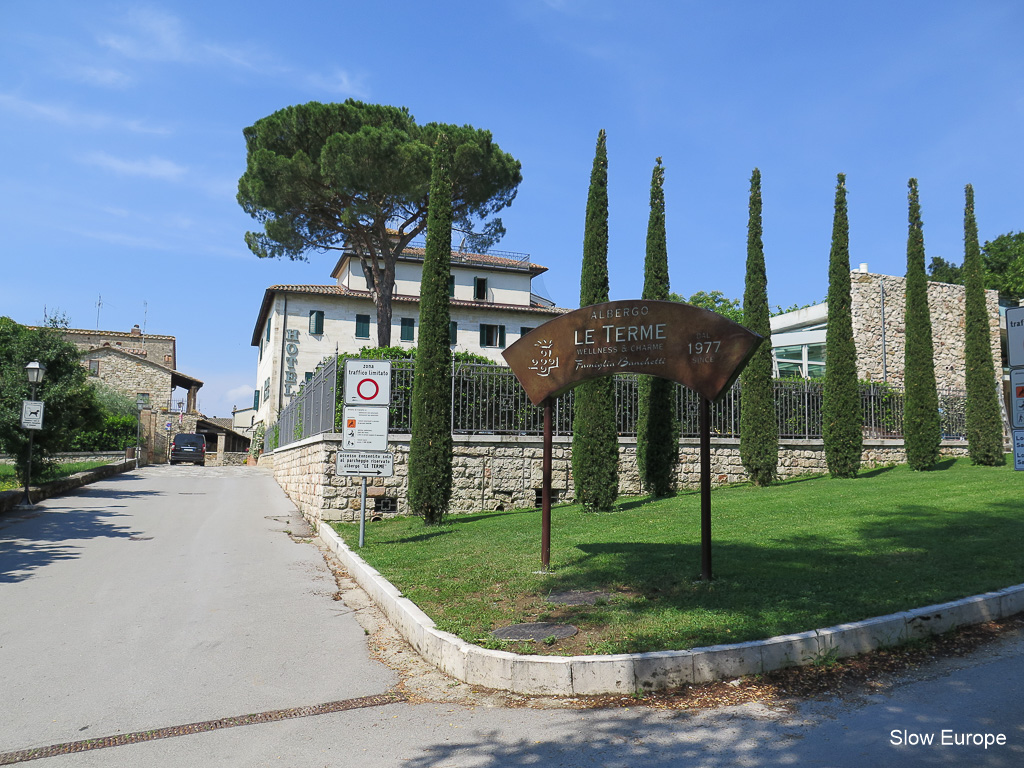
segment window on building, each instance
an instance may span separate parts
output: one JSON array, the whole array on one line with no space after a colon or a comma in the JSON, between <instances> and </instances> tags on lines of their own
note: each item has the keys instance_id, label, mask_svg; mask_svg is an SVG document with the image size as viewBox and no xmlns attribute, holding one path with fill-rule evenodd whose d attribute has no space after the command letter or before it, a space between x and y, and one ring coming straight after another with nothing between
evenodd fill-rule
<instances>
[{"instance_id":1,"label":"window on building","mask_svg":"<svg viewBox=\"0 0 1024 768\"><path fill-rule=\"evenodd\" d=\"M308 383L313 379L314 373L308 371L304 373L304 378L306 383Z\"/></svg>"},{"instance_id":2,"label":"window on building","mask_svg":"<svg viewBox=\"0 0 1024 768\"><path fill-rule=\"evenodd\" d=\"M477 277L474 280L474 300L483 301L487 299L487 278Z\"/></svg>"},{"instance_id":3,"label":"window on building","mask_svg":"<svg viewBox=\"0 0 1024 768\"><path fill-rule=\"evenodd\" d=\"M98 377L99 373L99 360L89 360L89 375L92 376Z\"/></svg>"},{"instance_id":4,"label":"window on building","mask_svg":"<svg viewBox=\"0 0 1024 768\"><path fill-rule=\"evenodd\" d=\"M480 329L480 347L493 347L504 348L506 345L506 331L504 325L497 325L481 324Z\"/></svg>"},{"instance_id":5,"label":"window on building","mask_svg":"<svg viewBox=\"0 0 1024 768\"><path fill-rule=\"evenodd\" d=\"M820 378L824 376L825 370L825 345L819 343L774 347L773 352L776 376L780 378Z\"/></svg>"},{"instance_id":6,"label":"window on building","mask_svg":"<svg viewBox=\"0 0 1024 768\"><path fill-rule=\"evenodd\" d=\"M448 282L448 294L450 298L455 297L455 279L454 275L449 275Z\"/></svg>"},{"instance_id":7,"label":"window on building","mask_svg":"<svg viewBox=\"0 0 1024 768\"><path fill-rule=\"evenodd\" d=\"M254 390L253 407L254 410L258 410L260 403L260 391L258 390Z\"/></svg>"},{"instance_id":8,"label":"window on building","mask_svg":"<svg viewBox=\"0 0 1024 768\"><path fill-rule=\"evenodd\" d=\"M270 397L270 379L269 377L265 379L263 390L263 401L266 402Z\"/></svg>"},{"instance_id":9,"label":"window on building","mask_svg":"<svg viewBox=\"0 0 1024 768\"><path fill-rule=\"evenodd\" d=\"M400 337L401 341L410 342L414 341L414 330L415 322L414 318L403 318L401 320L401 328Z\"/></svg>"},{"instance_id":10,"label":"window on building","mask_svg":"<svg viewBox=\"0 0 1024 768\"><path fill-rule=\"evenodd\" d=\"M355 319L356 325L355 334L356 338L363 338L368 339L370 336L370 315L357 314Z\"/></svg>"},{"instance_id":11,"label":"window on building","mask_svg":"<svg viewBox=\"0 0 1024 768\"><path fill-rule=\"evenodd\" d=\"M318 310L311 310L309 313L309 333L313 335L322 335L324 331L324 311Z\"/></svg>"},{"instance_id":12,"label":"window on building","mask_svg":"<svg viewBox=\"0 0 1024 768\"><path fill-rule=\"evenodd\" d=\"M265 334L265 339L268 343L270 341L271 333L271 324L269 318L266 325Z\"/></svg>"},{"instance_id":13,"label":"window on building","mask_svg":"<svg viewBox=\"0 0 1024 768\"><path fill-rule=\"evenodd\" d=\"M457 321L450 321L449 326L449 335L450 345L454 347L457 343L457 336L458 326Z\"/></svg>"},{"instance_id":14,"label":"window on building","mask_svg":"<svg viewBox=\"0 0 1024 768\"><path fill-rule=\"evenodd\" d=\"M535 328L531 327L527 327L523 326L525 327L520 327L520 336L524 336L531 332Z\"/></svg>"},{"instance_id":15,"label":"window on building","mask_svg":"<svg viewBox=\"0 0 1024 768\"><path fill-rule=\"evenodd\" d=\"M136 404L141 404L143 408L148 408L150 404L150 394L143 392L137 392Z\"/></svg>"}]
</instances>

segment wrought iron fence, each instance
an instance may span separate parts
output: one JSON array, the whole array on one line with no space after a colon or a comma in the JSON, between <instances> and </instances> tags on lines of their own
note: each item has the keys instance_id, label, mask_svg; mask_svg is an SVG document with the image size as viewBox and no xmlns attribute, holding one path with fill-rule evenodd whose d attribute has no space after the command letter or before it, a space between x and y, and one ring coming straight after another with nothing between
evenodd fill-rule
<instances>
[{"instance_id":1,"label":"wrought iron fence","mask_svg":"<svg viewBox=\"0 0 1024 768\"><path fill-rule=\"evenodd\" d=\"M298 393L280 414L276 425L270 429L266 430L264 438L266 450L272 450L320 433L334 431L335 421L336 390L338 386L337 359L333 357L327 359L319 366L311 379L303 384Z\"/></svg>"},{"instance_id":2,"label":"wrought iron fence","mask_svg":"<svg viewBox=\"0 0 1024 768\"><path fill-rule=\"evenodd\" d=\"M533 405L509 368L497 365L454 363L452 369L451 422L453 434L541 435L543 427L543 409ZM280 446L313 434L334 430L343 408L340 398L335 402L334 393L339 390L336 360L328 361L281 414L277 430L268 429L268 438L276 430ZM780 439L820 439L822 435L822 403L824 386L821 382L802 380L775 380L774 387ZM864 438L901 438L903 433L903 391L887 384L860 384ZM389 432L403 434L411 430L411 409L414 362L410 360L393 360ZM625 436L636 435L639 377L633 373L613 377L618 434ZM712 436L739 438L742 389L739 382L710 408ZM947 439L965 438L965 393L957 390L939 390L943 437ZM679 422L681 437L698 437L700 395L676 384L673 417ZM573 393L569 391L556 399L553 408L553 429L555 434L572 434Z\"/></svg>"}]
</instances>

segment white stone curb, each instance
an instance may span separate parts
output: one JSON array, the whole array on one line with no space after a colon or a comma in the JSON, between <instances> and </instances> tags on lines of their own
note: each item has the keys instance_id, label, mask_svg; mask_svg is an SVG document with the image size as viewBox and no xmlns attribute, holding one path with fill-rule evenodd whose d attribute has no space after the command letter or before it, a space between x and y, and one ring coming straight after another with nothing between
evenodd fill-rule
<instances>
[{"instance_id":1,"label":"white stone curb","mask_svg":"<svg viewBox=\"0 0 1024 768\"><path fill-rule=\"evenodd\" d=\"M655 690L767 672L787 666L807 664L819 660L850 656L932 634L939 634L959 626L981 623L1024 611L1024 585L900 613L761 641L653 653L564 657L525 655L482 648L436 628L433 621L347 546L330 525L321 522L318 538L338 557L355 581L366 591L391 622L421 656L447 674L465 683L526 694L587 695Z\"/></svg>"}]
</instances>

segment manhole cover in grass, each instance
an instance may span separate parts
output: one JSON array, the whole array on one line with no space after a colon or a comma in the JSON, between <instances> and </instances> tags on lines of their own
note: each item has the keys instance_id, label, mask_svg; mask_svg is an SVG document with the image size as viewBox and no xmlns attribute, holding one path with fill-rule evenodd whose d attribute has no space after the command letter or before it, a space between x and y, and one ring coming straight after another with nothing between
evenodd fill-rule
<instances>
[{"instance_id":1,"label":"manhole cover in grass","mask_svg":"<svg viewBox=\"0 0 1024 768\"><path fill-rule=\"evenodd\" d=\"M566 591L568 592L554 593L548 596L547 601L551 603L561 604L573 606L576 605L595 605L598 601L607 602L612 597L609 593L598 591Z\"/></svg>"},{"instance_id":2,"label":"manhole cover in grass","mask_svg":"<svg viewBox=\"0 0 1024 768\"><path fill-rule=\"evenodd\" d=\"M561 639L574 636L578 632L577 628L571 625L541 622L543 623L525 623L497 629L491 632L492 636L499 639L523 641L542 641L552 637L556 639Z\"/></svg>"}]
</instances>

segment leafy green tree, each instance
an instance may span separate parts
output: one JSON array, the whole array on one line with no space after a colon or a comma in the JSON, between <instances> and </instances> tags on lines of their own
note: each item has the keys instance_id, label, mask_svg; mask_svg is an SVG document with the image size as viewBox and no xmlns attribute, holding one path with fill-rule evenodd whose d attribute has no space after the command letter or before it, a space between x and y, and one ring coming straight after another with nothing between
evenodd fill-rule
<instances>
[{"instance_id":1,"label":"leafy green tree","mask_svg":"<svg viewBox=\"0 0 1024 768\"><path fill-rule=\"evenodd\" d=\"M135 401L122 392L114 389L99 379L89 377L88 382L92 388L96 403L101 415L101 423L97 429L84 429L74 434L66 449L72 451L103 451L122 450L135 445L138 434L138 414Z\"/></svg>"},{"instance_id":2,"label":"leafy green tree","mask_svg":"<svg viewBox=\"0 0 1024 768\"><path fill-rule=\"evenodd\" d=\"M665 496L672 492L674 470L678 462L678 447L679 424L674 414L673 399L675 388L673 381L641 374L638 379L637 462L643 485L653 496ZM664 191L664 169L659 156L652 174L649 221L647 233L643 300L669 300L669 284Z\"/></svg>"},{"instance_id":3,"label":"leafy green tree","mask_svg":"<svg viewBox=\"0 0 1024 768\"><path fill-rule=\"evenodd\" d=\"M985 288L999 291L1000 297L1008 300L1019 301L1024 298L1024 232L1011 233L1000 236L991 241L986 241L982 247L985 265L986 281Z\"/></svg>"},{"instance_id":4,"label":"leafy green tree","mask_svg":"<svg viewBox=\"0 0 1024 768\"><path fill-rule=\"evenodd\" d=\"M956 265L940 257L932 257L928 269L928 276L931 281L959 285L963 285L963 266Z\"/></svg>"},{"instance_id":5,"label":"leafy green tree","mask_svg":"<svg viewBox=\"0 0 1024 768\"><path fill-rule=\"evenodd\" d=\"M767 486L776 478L778 461L778 431L772 375L773 367L769 308L767 294L767 280L762 237L762 203L760 170L755 168L752 173L750 185L746 271L742 324L750 330L762 336L764 340L741 374L740 454L743 465L754 484L758 486Z\"/></svg>"},{"instance_id":6,"label":"leafy green tree","mask_svg":"<svg viewBox=\"0 0 1024 768\"><path fill-rule=\"evenodd\" d=\"M822 405L822 427L825 456L830 475L839 478L851 478L856 476L860 466L862 449L862 422L856 363L856 352L852 324L850 257L849 252L849 228L846 197L845 174L837 175L834 218L829 266L828 313L826 331L827 360Z\"/></svg>"},{"instance_id":7,"label":"leafy green tree","mask_svg":"<svg viewBox=\"0 0 1024 768\"><path fill-rule=\"evenodd\" d=\"M246 234L246 244L258 257L305 259L310 251L348 251L357 254L377 309L378 346L389 346L396 260L409 243L426 229L433 148L440 133L446 133L454 147L451 166L453 227L467 234L471 248L482 251L505 233L500 220L492 216L512 203L521 180L520 163L497 146L488 130L434 123L419 126L406 108L368 104L350 99L341 104L310 103L288 107L261 119L243 131L247 148L247 169L239 181L238 202L264 229ZM484 222L480 232L473 232L476 222Z\"/></svg>"},{"instance_id":8,"label":"leafy green tree","mask_svg":"<svg viewBox=\"0 0 1024 768\"><path fill-rule=\"evenodd\" d=\"M979 246L978 233L974 210L974 188L968 184L965 188L964 242L965 252L963 269L965 282L965 336L966 424L970 458L973 464L998 467L1004 463L1002 421L998 399L994 363L991 349L989 316L986 301L984 283L984 267Z\"/></svg>"},{"instance_id":9,"label":"leafy green tree","mask_svg":"<svg viewBox=\"0 0 1024 768\"><path fill-rule=\"evenodd\" d=\"M614 380L611 375L583 382L575 389L572 449L572 467L577 500L589 511L610 511L618 493L618 440L614 396ZM601 130L598 137L587 202L582 264L580 307L609 301L609 282L607 264L608 234L607 159L605 130Z\"/></svg>"},{"instance_id":10,"label":"leafy green tree","mask_svg":"<svg viewBox=\"0 0 1024 768\"><path fill-rule=\"evenodd\" d=\"M58 331L50 328L27 328L6 317L0 317L0 451L15 456L19 481L24 482L24 471L28 462L29 435L21 426L22 401L29 398L31 389L26 378L25 367L29 362L38 361L46 367L44 379L36 388L36 399L44 402L43 427L34 434L31 475L36 478L51 463L54 454L69 448L75 435L83 430L98 429L103 421L92 388L88 385L86 372L81 365L78 350L74 345L63 340Z\"/></svg>"},{"instance_id":11,"label":"leafy green tree","mask_svg":"<svg viewBox=\"0 0 1024 768\"><path fill-rule=\"evenodd\" d=\"M744 313L741 301L737 299L729 299L720 291L713 291L709 293L704 291L698 291L688 298L684 298L680 295L673 292L669 294L668 300L689 304L718 313L740 324L744 323Z\"/></svg>"},{"instance_id":12,"label":"leafy green tree","mask_svg":"<svg viewBox=\"0 0 1024 768\"><path fill-rule=\"evenodd\" d=\"M941 426L934 368L932 332L925 269L925 251L917 180L913 178L908 181L909 195L905 324L905 393L904 432L907 460L910 467L916 470L927 470L938 461L941 438ZM831 348L829 352L828 369L832 364Z\"/></svg>"},{"instance_id":13,"label":"leafy green tree","mask_svg":"<svg viewBox=\"0 0 1024 768\"><path fill-rule=\"evenodd\" d=\"M412 394L412 414L408 485L408 497L413 514L422 515L427 526L440 523L448 509L452 488L451 386L451 358L449 340L450 319L448 285L450 270L452 211L451 146L446 135L440 134L433 155L426 249L422 273L420 304L420 324Z\"/></svg>"}]
</instances>

